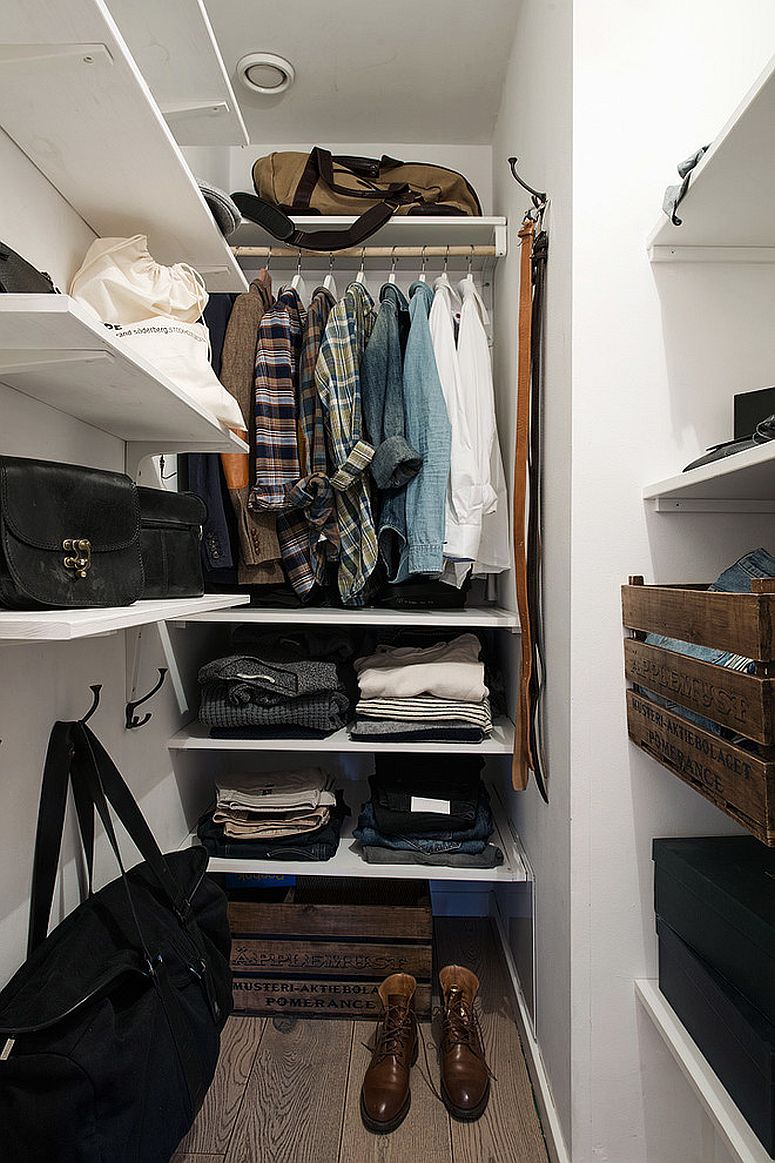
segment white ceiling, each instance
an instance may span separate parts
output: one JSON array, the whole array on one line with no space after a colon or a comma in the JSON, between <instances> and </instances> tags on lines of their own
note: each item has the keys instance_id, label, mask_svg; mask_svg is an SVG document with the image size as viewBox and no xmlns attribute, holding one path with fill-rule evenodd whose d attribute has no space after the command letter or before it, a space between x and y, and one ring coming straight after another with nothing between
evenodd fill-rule
<instances>
[{"instance_id":1,"label":"white ceiling","mask_svg":"<svg viewBox=\"0 0 775 1163\"><path fill-rule=\"evenodd\" d=\"M357 141L398 141L408 143L489 143L493 131L521 0L252 0L207 0L208 12L253 142L285 143L314 140L324 144ZM236 78L235 66L240 57L255 50L283 55L296 67L296 83L287 93L274 97L250 93Z\"/></svg>"}]
</instances>

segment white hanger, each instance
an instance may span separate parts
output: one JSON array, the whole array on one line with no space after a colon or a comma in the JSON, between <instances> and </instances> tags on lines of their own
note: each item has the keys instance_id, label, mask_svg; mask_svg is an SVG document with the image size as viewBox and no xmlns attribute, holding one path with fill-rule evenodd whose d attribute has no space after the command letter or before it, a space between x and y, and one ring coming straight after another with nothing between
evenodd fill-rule
<instances>
[{"instance_id":1,"label":"white hanger","mask_svg":"<svg viewBox=\"0 0 775 1163\"><path fill-rule=\"evenodd\" d=\"M306 301L306 287L302 273L302 258L301 251L299 251L297 262L297 268L290 285L291 289L296 291L303 303Z\"/></svg>"},{"instance_id":2,"label":"white hanger","mask_svg":"<svg viewBox=\"0 0 775 1163\"><path fill-rule=\"evenodd\" d=\"M396 265L395 246L392 247L391 264L390 273L387 280L389 284L395 285L397 281L396 272Z\"/></svg>"},{"instance_id":3,"label":"white hanger","mask_svg":"<svg viewBox=\"0 0 775 1163\"><path fill-rule=\"evenodd\" d=\"M426 246L423 244L422 251L421 272L417 280L424 283L427 282L426 269L427 260L426 251Z\"/></svg>"},{"instance_id":4,"label":"white hanger","mask_svg":"<svg viewBox=\"0 0 775 1163\"><path fill-rule=\"evenodd\" d=\"M333 271L334 271L334 257L333 253L330 253L329 258L329 266L328 271L324 279L323 284L324 289L328 291L334 298L338 298L338 293Z\"/></svg>"},{"instance_id":5,"label":"white hanger","mask_svg":"<svg viewBox=\"0 0 775 1163\"><path fill-rule=\"evenodd\" d=\"M359 284L365 286L366 282L365 275L365 248L361 248L361 259L360 266L354 281Z\"/></svg>"}]
</instances>

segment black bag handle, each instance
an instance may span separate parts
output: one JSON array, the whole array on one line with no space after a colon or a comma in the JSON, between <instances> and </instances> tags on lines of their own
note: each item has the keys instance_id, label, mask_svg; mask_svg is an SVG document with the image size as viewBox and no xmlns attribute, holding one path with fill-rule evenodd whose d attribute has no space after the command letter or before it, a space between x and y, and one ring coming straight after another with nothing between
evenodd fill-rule
<instances>
[{"instance_id":1,"label":"black bag handle","mask_svg":"<svg viewBox=\"0 0 775 1163\"><path fill-rule=\"evenodd\" d=\"M89 876L89 892L92 886L94 855L94 808L98 811L122 875L124 868L107 805L108 801L157 880L169 903L201 949L197 926L191 924L190 904L173 876L135 800L111 758L88 726L79 722L57 722L52 729L44 767L34 852L28 947L28 956L47 936L64 826L68 786L72 783L74 797Z\"/></svg>"},{"instance_id":2,"label":"black bag handle","mask_svg":"<svg viewBox=\"0 0 775 1163\"><path fill-rule=\"evenodd\" d=\"M407 182L394 182L378 186L374 185L380 178L383 166L381 160L362 158L334 157L331 152L320 147L315 147L310 152L302 175L292 200L292 207L301 212L309 208L313 191L318 181L322 181L334 192L349 197L372 200L376 197L402 204L418 201L418 197ZM335 161L361 180L371 184L368 189L355 190L337 183L334 171Z\"/></svg>"},{"instance_id":3,"label":"black bag handle","mask_svg":"<svg viewBox=\"0 0 775 1163\"><path fill-rule=\"evenodd\" d=\"M260 225L272 236L289 245L308 250L315 250L327 253L360 246L390 220L398 205L386 201L378 203L356 219L350 226L340 230L298 231L291 218L275 205L249 193L237 192L231 195L243 217Z\"/></svg>"}]
</instances>

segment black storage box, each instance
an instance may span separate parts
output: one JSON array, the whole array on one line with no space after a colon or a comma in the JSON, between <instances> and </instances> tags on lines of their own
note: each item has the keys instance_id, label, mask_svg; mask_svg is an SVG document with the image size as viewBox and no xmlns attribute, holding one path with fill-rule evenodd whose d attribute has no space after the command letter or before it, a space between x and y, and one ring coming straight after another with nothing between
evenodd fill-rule
<instances>
[{"instance_id":1,"label":"black storage box","mask_svg":"<svg viewBox=\"0 0 775 1163\"><path fill-rule=\"evenodd\" d=\"M203 501L194 494L139 487L138 492L140 504L140 544L145 582L143 599L197 597L204 593L204 584L200 548L203 523L206 517L206 507Z\"/></svg>"},{"instance_id":2,"label":"black storage box","mask_svg":"<svg viewBox=\"0 0 775 1163\"><path fill-rule=\"evenodd\" d=\"M655 909L658 917L664 921L705 961L716 969L771 1021L775 1024L775 850L767 848L751 836L703 838L654 839L653 856L655 864Z\"/></svg>"},{"instance_id":3,"label":"black storage box","mask_svg":"<svg viewBox=\"0 0 775 1163\"><path fill-rule=\"evenodd\" d=\"M695 954L664 921L658 919L660 989L757 1136L771 1157L775 1157L775 1027L731 985Z\"/></svg>"}]
</instances>

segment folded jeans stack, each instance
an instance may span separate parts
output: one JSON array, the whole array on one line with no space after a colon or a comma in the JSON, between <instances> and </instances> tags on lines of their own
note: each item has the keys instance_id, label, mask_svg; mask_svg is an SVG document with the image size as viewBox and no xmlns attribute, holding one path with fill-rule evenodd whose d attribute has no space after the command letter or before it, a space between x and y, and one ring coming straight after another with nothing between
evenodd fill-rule
<instances>
[{"instance_id":1,"label":"folded jeans stack","mask_svg":"<svg viewBox=\"0 0 775 1163\"><path fill-rule=\"evenodd\" d=\"M236 777L217 785L216 809L207 813L199 823L198 835L210 855L273 860L328 860L335 854L338 846L342 822L348 811L340 793L334 791L332 777L320 768L306 768L291 772L275 772L252 776Z\"/></svg>"},{"instance_id":2,"label":"folded jeans stack","mask_svg":"<svg viewBox=\"0 0 775 1163\"><path fill-rule=\"evenodd\" d=\"M354 834L362 845L364 860L374 864L404 863L475 868L492 868L504 863L502 850L490 842L494 829L489 797L480 775L481 761L467 756L446 756L443 763L429 765L423 756L378 755L374 773L370 779L371 799L364 804Z\"/></svg>"},{"instance_id":3,"label":"folded jeans stack","mask_svg":"<svg viewBox=\"0 0 775 1163\"><path fill-rule=\"evenodd\" d=\"M250 634L245 627L238 627L233 638L234 646L242 651L208 663L198 672L202 692L199 716L214 737L279 737L322 738L343 727L349 719L352 701L351 688L343 661L348 647L341 637L329 642L323 636L295 632L279 638L276 632L261 631Z\"/></svg>"},{"instance_id":4,"label":"folded jeans stack","mask_svg":"<svg viewBox=\"0 0 775 1163\"><path fill-rule=\"evenodd\" d=\"M479 639L469 632L448 642L440 642L428 647L378 645L373 654L354 660L360 691L351 738L364 741L397 741L481 742L492 733L492 717Z\"/></svg>"}]
</instances>

